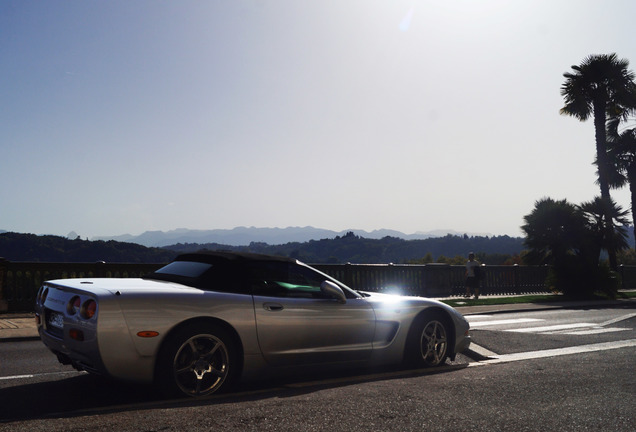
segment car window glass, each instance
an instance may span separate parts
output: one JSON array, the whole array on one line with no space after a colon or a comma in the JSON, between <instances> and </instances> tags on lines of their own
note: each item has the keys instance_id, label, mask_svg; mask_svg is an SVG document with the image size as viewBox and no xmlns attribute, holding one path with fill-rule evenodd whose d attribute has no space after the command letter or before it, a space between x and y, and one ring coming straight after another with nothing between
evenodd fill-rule
<instances>
[{"instance_id":1,"label":"car window glass","mask_svg":"<svg viewBox=\"0 0 636 432\"><path fill-rule=\"evenodd\" d=\"M319 287L326 278L308 268L297 265L293 263L283 262L262 262L252 265L250 273L250 283L253 293L256 295L279 297L302 298L326 298Z\"/></svg>"},{"instance_id":2,"label":"car window glass","mask_svg":"<svg viewBox=\"0 0 636 432\"><path fill-rule=\"evenodd\" d=\"M160 280L174 282L202 289L208 291L213 291L244 294L249 294L250 290L243 276L244 271L237 265L226 260L219 260L215 264L192 261L175 261L163 267L151 274L145 276L146 279Z\"/></svg>"},{"instance_id":3,"label":"car window glass","mask_svg":"<svg viewBox=\"0 0 636 432\"><path fill-rule=\"evenodd\" d=\"M195 278L200 276L212 267L212 264L206 263L187 261L175 261L157 270L155 273L167 274L184 277Z\"/></svg>"},{"instance_id":4,"label":"car window glass","mask_svg":"<svg viewBox=\"0 0 636 432\"><path fill-rule=\"evenodd\" d=\"M222 265L216 265L213 267L199 278L199 287L205 290L211 291L226 292L241 294L249 294L249 288L245 282L243 269L239 266L229 263L225 263Z\"/></svg>"}]
</instances>

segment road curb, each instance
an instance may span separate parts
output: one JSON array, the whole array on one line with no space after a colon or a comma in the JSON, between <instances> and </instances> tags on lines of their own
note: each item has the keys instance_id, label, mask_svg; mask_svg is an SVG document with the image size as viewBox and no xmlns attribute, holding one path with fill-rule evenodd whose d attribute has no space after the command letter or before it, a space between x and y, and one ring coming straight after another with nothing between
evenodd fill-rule
<instances>
[{"instance_id":1,"label":"road curb","mask_svg":"<svg viewBox=\"0 0 636 432\"><path fill-rule=\"evenodd\" d=\"M40 340L39 334L38 336L28 336L8 337L0 337L0 343L7 342L19 342L36 341Z\"/></svg>"}]
</instances>

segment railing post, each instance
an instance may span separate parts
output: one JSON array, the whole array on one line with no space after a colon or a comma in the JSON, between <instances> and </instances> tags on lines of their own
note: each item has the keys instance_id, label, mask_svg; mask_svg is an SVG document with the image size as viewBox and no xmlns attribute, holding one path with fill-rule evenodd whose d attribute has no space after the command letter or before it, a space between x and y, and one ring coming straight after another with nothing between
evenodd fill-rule
<instances>
[{"instance_id":1,"label":"railing post","mask_svg":"<svg viewBox=\"0 0 636 432\"><path fill-rule=\"evenodd\" d=\"M422 272L422 292L420 295L427 297L429 296L429 269L427 265L423 265Z\"/></svg>"},{"instance_id":2,"label":"railing post","mask_svg":"<svg viewBox=\"0 0 636 432\"><path fill-rule=\"evenodd\" d=\"M426 283L426 265L420 265L419 267L418 265L419 275L419 281L420 281L419 285L418 290L415 295L417 295L425 297L427 296L427 291L426 293L427 288Z\"/></svg>"},{"instance_id":3,"label":"railing post","mask_svg":"<svg viewBox=\"0 0 636 432\"><path fill-rule=\"evenodd\" d=\"M0 258L0 313L7 312L8 310L8 303L6 299L4 299L4 291L6 284L6 278L8 262L5 258Z\"/></svg>"},{"instance_id":4,"label":"railing post","mask_svg":"<svg viewBox=\"0 0 636 432\"><path fill-rule=\"evenodd\" d=\"M353 267L351 263L348 261L345 265L344 270L344 284L354 289L360 289L353 286L353 274L352 276L353 271Z\"/></svg>"},{"instance_id":5,"label":"railing post","mask_svg":"<svg viewBox=\"0 0 636 432\"><path fill-rule=\"evenodd\" d=\"M97 261L96 260L94 269L95 269L94 273L96 278L104 278L106 273L106 263L103 261Z\"/></svg>"}]
</instances>

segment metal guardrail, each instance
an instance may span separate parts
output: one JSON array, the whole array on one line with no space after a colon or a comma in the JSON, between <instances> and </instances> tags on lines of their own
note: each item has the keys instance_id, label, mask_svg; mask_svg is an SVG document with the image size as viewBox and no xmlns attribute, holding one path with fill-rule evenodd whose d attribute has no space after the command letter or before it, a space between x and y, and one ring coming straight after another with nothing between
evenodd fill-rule
<instances>
[{"instance_id":1,"label":"metal guardrail","mask_svg":"<svg viewBox=\"0 0 636 432\"><path fill-rule=\"evenodd\" d=\"M12 262L0 259L0 312L29 312L33 310L37 292L42 283L47 280L71 278L104 278L111 277L116 278L139 277L145 274L150 273L165 264L151 264L105 263L101 262L95 263L52 263L30 262Z\"/></svg>"},{"instance_id":2,"label":"metal guardrail","mask_svg":"<svg viewBox=\"0 0 636 432\"><path fill-rule=\"evenodd\" d=\"M464 280L465 267L440 264L413 265L375 264L314 264L313 267L343 282L353 289L380 292L398 292L403 294L430 297L450 297L463 295L465 291ZM0 258L0 312L32 312L37 291L44 281L55 279L92 277L99 278L116 278L139 277L151 272L165 264L93 263L66 263L12 262ZM545 266L482 266L484 278L481 282L481 295L510 295L551 293L545 283L549 268ZM627 290L636 290L636 266L619 266L622 289Z\"/></svg>"},{"instance_id":3,"label":"metal guardrail","mask_svg":"<svg viewBox=\"0 0 636 432\"><path fill-rule=\"evenodd\" d=\"M465 292L464 279L465 267L439 264L418 265L370 264L316 264L312 266L345 283L353 289L380 292L398 292L403 294L430 297L444 297L461 296ZM111 277L115 278L138 277L153 271L164 264L92 263L62 263L12 262L0 259L0 312L32 311L37 292L43 281L55 279L92 277L99 278ZM530 294L550 293L545 284L548 267L542 266L518 266L484 266L484 277L481 283L481 295ZM625 268L623 273L636 287L636 267Z\"/></svg>"},{"instance_id":4,"label":"metal guardrail","mask_svg":"<svg viewBox=\"0 0 636 432\"><path fill-rule=\"evenodd\" d=\"M429 297L445 297L460 296L465 293L465 266L437 264L417 265L397 265L393 264L383 265L350 264L342 265L325 265L321 264L313 266L343 282L353 289L380 292L399 292L406 295L415 295ZM532 294L551 293L545 284L548 271L548 266L518 266L482 266L484 276L481 282L481 295Z\"/></svg>"}]
</instances>

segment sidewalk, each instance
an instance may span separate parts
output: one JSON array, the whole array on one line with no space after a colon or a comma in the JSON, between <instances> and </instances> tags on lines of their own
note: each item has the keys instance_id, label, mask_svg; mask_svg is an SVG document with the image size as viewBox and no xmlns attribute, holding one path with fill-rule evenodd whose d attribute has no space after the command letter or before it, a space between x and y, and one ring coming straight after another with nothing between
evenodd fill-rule
<instances>
[{"instance_id":1,"label":"sidewalk","mask_svg":"<svg viewBox=\"0 0 636 432\"><path fill-rule=\"evenodd\" d=\"M572 301L541 303L529 303L475 306L469 305L456 307L455 309L464 315L489 314L523 311L548 310L553 309L574 308L597 307L613 306L631 303L636 303L636 299L622 299L618 300L596 301ZM34 313L10 313L8 314L0 314L0 342L12 341L35 340L39 339ZM470 303L469 299L466 303Z\"/></svg>"},{"instance_id":2,"label":"sidewalk","mask_svg":"<svg viewBox=\"0 0 636 432\"><path fill-rule=\"evenodd\" d=\"M38 339L39 337L35 320L35 313L20 313L18 314L0 314L0 342L7 341L16 341Z\"/></svg>"}]
</instances>

